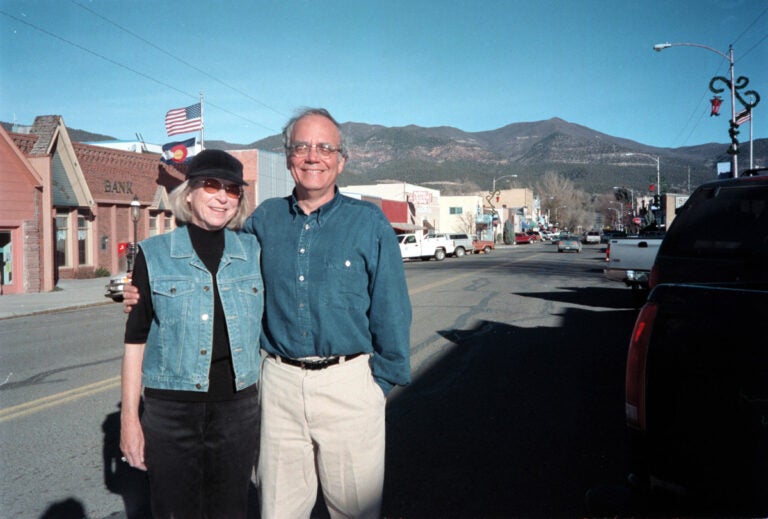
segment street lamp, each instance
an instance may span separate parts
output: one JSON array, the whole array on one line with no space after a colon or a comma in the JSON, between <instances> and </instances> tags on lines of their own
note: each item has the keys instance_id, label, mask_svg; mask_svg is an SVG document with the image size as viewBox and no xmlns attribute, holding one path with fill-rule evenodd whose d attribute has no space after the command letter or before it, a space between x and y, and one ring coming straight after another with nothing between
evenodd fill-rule
<instances>
[{"instance_id":1,"label":"street lamp","mask_svg":"<svg viewBox=\"0 0 768 519\"><path fill-rule=\"evenodd\" d=\"M624 208L622 203L615 201L609 201L609 204L614 204L618 205L620 209L618 209L611 207L606 208L610 210L616 211L617 216L616 220L617 224L616 226L618 230L623 230L624 225L623 222L623 218Z\"/></svg>"},{"instance_id":2,"label":"street lamp","mask_svg":"<svg viewBox=\"0 0 768 519\"><path fill-rule=\"evenodd\" d=\"M507 175L497 178L493 177L493 182L492 193L496 194L496 182L497 180L501 180L505 178L516 178L519 176L516 174L510 174L512 175Z\"/></svg>"},{"instance_id":3,"label":"street lamp","mask_svg":"<svg viewBox=\"0 0 768 519\"><path fill-rule=\"evenodd\" d=\"M707 45L686 42L678 43L667 43L654 44L653 48L657 53L667 48L675 46L688 46L701 48L713 52L729 61L729 79L719 76L713 77L708 88L715 94L723 92L723 88L717 88L713 85L718 81L721 81L729 87L731 99L731 119L729 133L731 140L731 146L727 152L732 155L732 175L738 178L738 164L737 155L739 151L736 137L738 133L738 125L736 122L737 113L735 103L737 97L746 110L750 110L759 103L760 98L756 91L745 91L744 94L754 97L754 102L750 103L746 101L737 91L746 87L749 81L747 77L739 76L737 85L734 79L734 59L733 46L729 45L728 55Z\"/></svg>"},{"instance_id":4,"label":"street lamp","mask_svg":"<svg viewBox=\"0 0 768 519\"><path fill-rule=\"evenodd\" d=\"M640 152L634 152L630 153L625 153L624 156L643 156L651 159L656 162L656 183L655 194L661 195L660 172L660 158L657 154L656 156Z\"/></svg>"},{"instance_id":5,"label":"street lamp","mask_svg":"<svg viewBox=\"0 0 768 519\"><path fill-rule=\"evenodd\" d=\"M486 199L490 205L493 216L498 215L498 213L494 204L494 198L497 203L499 200L499 191L496 190L496 181L501 180L505 178L516 178L519 176L516 174L512 174L510 175L506 175L498 178L494 177L493 180L492 189ZM494 242L496 241L496 234L495 229L493 230ZM493 228L493 221L492 226Z\"/></svg>"},{"instance_id":6,"label":"street lamp","mask_svg":"<svg viewBox=\"0 0 768 519\"><path fill-rule=\"evenodd\" d=\"M635 199L634 190L631 188L624 187L620 186L613 186L614 191L615 190L621 190L619 189L629 190L631 194L630 207L630 213L633 217L634 216L635 212Z\"/></svg>"},{"instance_id":7,"label":"street lamp","mask_svg":"<svg viewBox=\"0 0 768 519\"><path fill-rule=\"evenodd\" d=\"M622 223L620 211L617 209L612 207L608 207L607 209L616 212L616 219L615 221L617 225L615 226L617 230L621 231L622 229L623 231L623 223Z\"/></svg>"},{"instance_id":8,"label":"street lamp","mask_svg":"<svg viewBox=\"0 0 768 519\"><path fill-rule=\"evenodd\" d=\"M129 253L127 271L132 272L137 251L137 225L140 215L140 203L136 194L130 204L131 218L133 222L133 243Z\"/></svg>"},{"instance_id":9,"label":"street lamp","mask_svg":"<svg viewBox=\"0 0 768 519\"><path fill-rule=\"evenodd\" d=\"M560 223L558 217L558 209L565 208L567 208L567 206L560 206L554 208L555 212L555 223L558 228L560 228Z\"/></svg>"}]
</instances>

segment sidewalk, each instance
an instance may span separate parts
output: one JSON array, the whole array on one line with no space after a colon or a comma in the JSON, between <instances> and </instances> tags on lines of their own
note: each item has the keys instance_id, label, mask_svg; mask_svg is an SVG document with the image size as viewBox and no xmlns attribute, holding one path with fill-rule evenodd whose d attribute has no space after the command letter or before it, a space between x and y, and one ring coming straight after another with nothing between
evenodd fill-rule
<instances>
[{"instance_id":1,"label":"sidewalk","mask_svg":"<svg viewBox=\"0 0 768 519\"><path fill-rule=\"evenodd\" d=\"M0 320L9 318L75 308L106 304L115 304L111 298L105 297L105 287L109 281L110 277L100 277L89 279L60 279L54 291L39 293L4 295L0 295Z\"/></svg>"}]
</instances>

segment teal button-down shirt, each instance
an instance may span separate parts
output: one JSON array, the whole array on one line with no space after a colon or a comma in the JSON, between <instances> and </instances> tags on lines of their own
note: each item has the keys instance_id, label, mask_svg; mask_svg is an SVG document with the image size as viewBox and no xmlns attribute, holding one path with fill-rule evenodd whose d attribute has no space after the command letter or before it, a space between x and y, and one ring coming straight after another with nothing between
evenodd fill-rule
<instances>
[{"instance_id":1,"label":"teal button-down shirt","mask_svg":"<svg viewBox=\"0 0 768 519\"><path fill-rule=\"evenodd\" d=\"M362 352L373 353L372 373L386 395L394 385L404 385L410 382L410 341L411 308L400 251L393 229L380 209L373 204L337 194L332 200L309 215L304 214L293 196L265 200L249 217L242 231L257 235L262 247L262 275L265 285L265 309L261 347L269 353L291 358L345 355Z\"/></svg>"}]
</instances>

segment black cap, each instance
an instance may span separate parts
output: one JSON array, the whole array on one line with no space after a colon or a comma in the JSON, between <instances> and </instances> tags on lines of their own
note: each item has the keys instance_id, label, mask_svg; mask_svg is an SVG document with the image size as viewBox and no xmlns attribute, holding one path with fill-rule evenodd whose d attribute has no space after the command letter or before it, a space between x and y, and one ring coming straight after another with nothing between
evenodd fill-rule
<instances>
[{"instance_id":1,"label":"black cap","mask_svg":"<svg viewBox=\"0 0 768 519\"><path fill-rule=\"evenodd\" d=\"M215 178L229 181L238 185L248 185L243 179L243 164L237 159L225 151L216 149L207 149L198 154L193 157L188 166L186 177L188 181L197 178Z\"/></svg>"}]
</instances>

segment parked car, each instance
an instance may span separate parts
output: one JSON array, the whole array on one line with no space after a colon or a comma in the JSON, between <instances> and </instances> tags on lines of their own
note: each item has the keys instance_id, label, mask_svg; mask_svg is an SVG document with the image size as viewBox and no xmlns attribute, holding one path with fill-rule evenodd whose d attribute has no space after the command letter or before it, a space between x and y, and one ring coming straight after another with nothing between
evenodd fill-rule
<instances>
[{"instance_id":1,"label":"parked car","mask_svg":"<svg viewBox=\"0 0 768 519\"><path fill-rule=\"evenodd\" d=\"M548 241L550 241L554 239L556 235L557 234L549 231L540 231L541 236L543 240Z\"/></svg>"},{"instance_id":2,"label":"parked car","mask_svg":"<svg viewBox=\"0 0 768 519\"><path fill-rule=\"evenodd\" d=\"M536 242L535 237L529 235L525 233L519 232L515 232L515 244L532 244Z\"/></svg>"},{"instance_id":3,"label":"parked car","mask_svg":"<svg viewBox=\"0 0 768 519\"><path fill-rule=\"evenodd\" d=\"M123 302L124 286L131 283L129 274L124 272L110 278L109 283L105 286L106 290L105 297L109 297L116 302Z\"/></svg>"},{"instance_id":4,"label":"parked car","mask_svg":"<svg viewBox=\"0 0 768 519\"><path fill-rule=\"evenodd\" d=\"M433 258L437 261L442 261L448 253L447 250L452 247L451 242L444 237L435 235L423 237L421 234L413 233L397 235L398 242L403 259L415 259L428 260Z\"/></svg>"},{"instance_id":5,"label":"parked car","mask_svg":"<svg viewBox=\"0 0 768 519\"><path fill-rule=\"evenodd\" d=\"M562 252L571 251L578 253L582 252L582 245L580 241L577 236L571 235L562 235L557 242L558 253Z\"/></svg>"},{"instance_id":6,"label":"parked car","mask_svg":"<svg viewBox=\"0 0 768 519\"><path fill-rule=\"evenodd\" d=\"M448 233L446 237L453 242L454 250L452 256L457 257L461 257L468 253L472 253L474 250L473 240L465 233Z\"/></svg>"},{"instance_id":7,"label":"parked car","mask_svg":"<svg viewBox=\"0 0 768 519\"><path fill-rule=\"evenodd\" d=\"M601 240L601 236L599 231L586 231L583 236L583 243L588 244L598 244Z\"/></svg>"},{"instance_id":8,"label":"parked car","mask_svg":"<svg viewBox=\"0 0 768 519\"><path fill-rule=\"evenodd\" d=\"M495 245L493 241L489 240L483 240L477 239L473 241L474 253L477 254L481 253L481 252L485 254L489 254L495 249Z\"/></svg>"},{"instance_id":9,"label":"parked car","mask_svg":"<svg viewBox=\"0 0 768 519\"><path fill-rule=\"evenodd\" d=\"M526 231L526 234L532 238L533 242L542 241L543 239L542 235L537 231L529 230L530 231Z\"/></svg>"}]
</instances>

